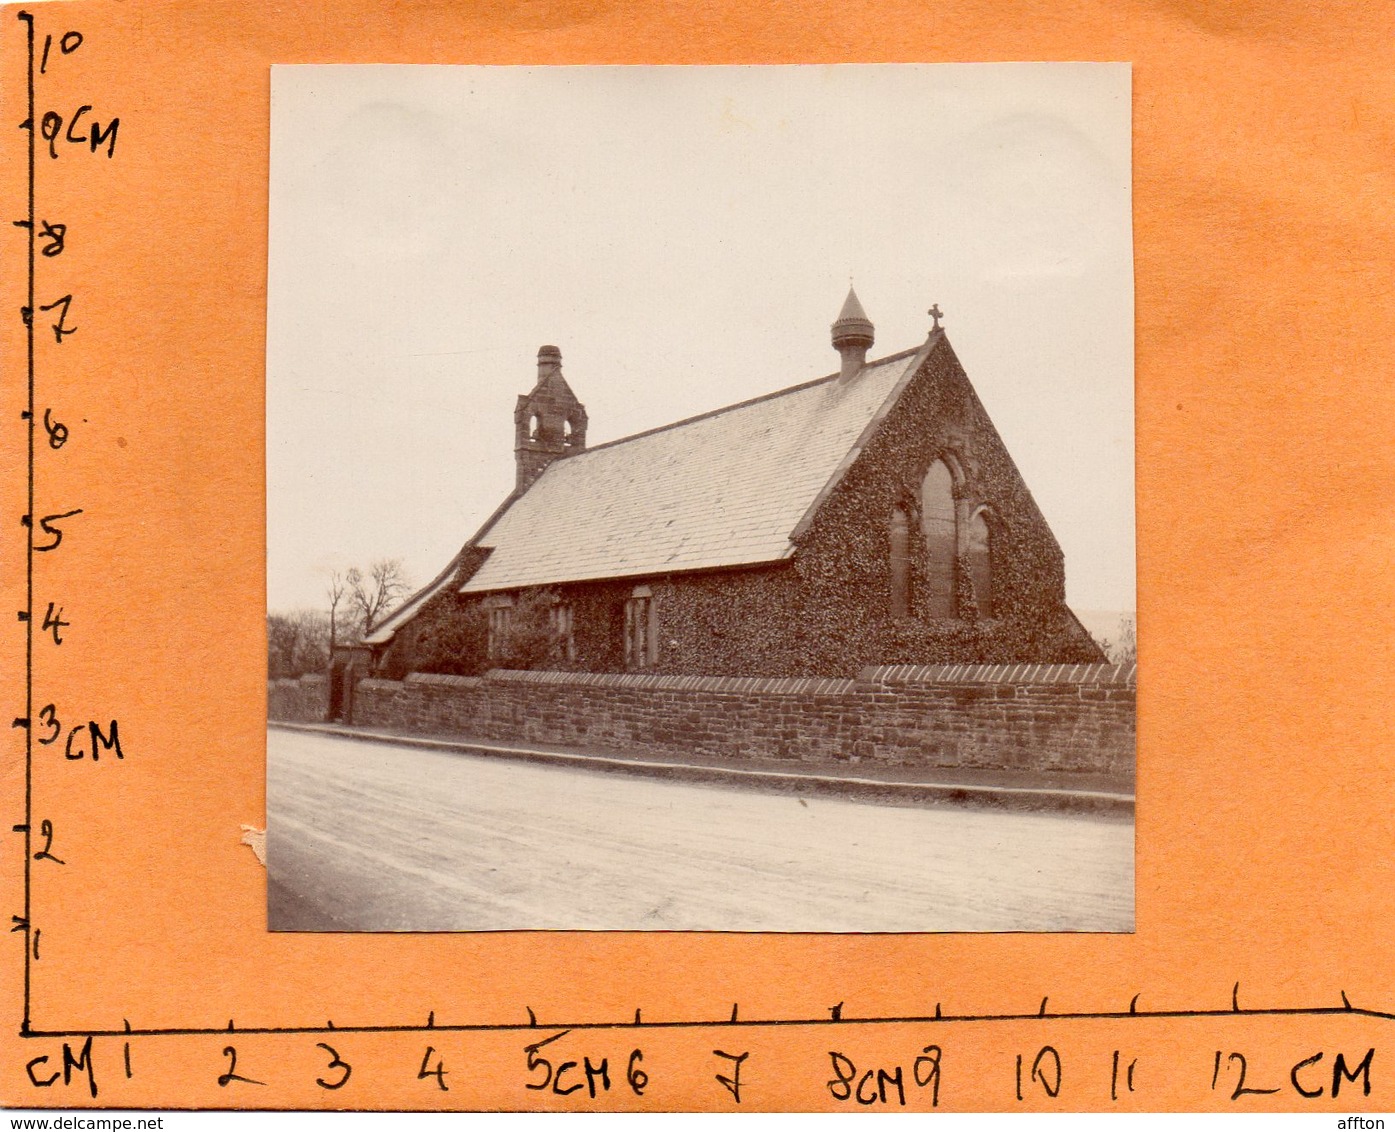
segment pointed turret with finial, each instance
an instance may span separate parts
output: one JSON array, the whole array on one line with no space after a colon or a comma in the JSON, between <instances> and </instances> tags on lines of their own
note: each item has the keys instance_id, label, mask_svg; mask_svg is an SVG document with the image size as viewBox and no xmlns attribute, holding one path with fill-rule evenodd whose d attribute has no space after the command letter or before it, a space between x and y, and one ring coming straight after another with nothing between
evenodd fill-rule
<instances>
[{"instance_id":1,"label":"pointed turret with finial","mask_svg":"<svg viewBox=\"0 0 1395 1132\"><path fill-rule=\"evenodd\" d=\"M842 357L840 378L846 380L856 375L864 365L868 351L874 343L874 326L867 317L851 284L841 311L831 328L833 345Z\"/></svg>"}]
</instances>

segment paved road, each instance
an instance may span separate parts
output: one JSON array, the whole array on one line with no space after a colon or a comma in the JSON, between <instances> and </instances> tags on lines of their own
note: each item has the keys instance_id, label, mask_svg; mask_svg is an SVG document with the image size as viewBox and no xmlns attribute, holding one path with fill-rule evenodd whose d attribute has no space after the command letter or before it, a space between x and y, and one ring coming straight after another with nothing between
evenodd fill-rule
<instances>
[{"instance_id":1,"label":"paved road","mask_svg":"<svg viewBox=\"0 0 1395 1132\"><path fill-rule=\"evenodd\" d=\"M741 790L535 765L270 729L268 740L268 856L271 927L276 930L447 930L539 928L818 931L1131 931L1133 923L1133 824L1123 819L896 806Z\"/></svg>"}]
</instances>

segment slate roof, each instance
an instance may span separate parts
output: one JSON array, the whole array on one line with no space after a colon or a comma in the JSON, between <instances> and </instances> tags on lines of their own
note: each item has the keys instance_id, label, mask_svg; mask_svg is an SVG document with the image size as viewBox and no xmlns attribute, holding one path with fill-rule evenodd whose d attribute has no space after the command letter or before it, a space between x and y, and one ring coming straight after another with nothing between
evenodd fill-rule
<instances>
[{"instance_id":1,"label":"slate roof","mask_svg":"<svg viewBox=\"0 0 1395 1132\"><path fill-rule=\"evenodd\" d=\"M943 333L935 331L922 347L868 363L850 380L832 376L580 452L553 462L533 484L492 518L469 545L491 548L491 553L459 591L469 593L777 562L790 556L794 541ZM366 638L369 643L383 643L431 597L452 582L454 563Z\"/></svg>"},{"instance_id":2,"label":"slate roof","mask_svg":"<svg viewBox=\"0 0 1395 1132\"><path fill-rule=\"evenodd\" d=\"M476 542L493 551L460 592L473 593L606 578L618 578L773 562L789 556L796 528L910 370L917 354L903 355L868 366L848 382L829 378L556 460Z\"/></svg>"}]
</instances>

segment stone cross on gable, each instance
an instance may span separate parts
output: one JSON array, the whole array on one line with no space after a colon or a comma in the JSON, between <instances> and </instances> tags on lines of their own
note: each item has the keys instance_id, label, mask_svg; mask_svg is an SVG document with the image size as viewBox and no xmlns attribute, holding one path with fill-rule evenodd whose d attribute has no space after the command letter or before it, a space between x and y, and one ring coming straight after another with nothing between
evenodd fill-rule
<instances>
[{"instance_id":1,"label":"stone cross on gable","mask_svg":"<svg viewBox=\"0 0 1395 1132\"><path fill-rule=\"evenodd\" d=\"M931 315L934 320L932 328L932 332L940 329L940 320L943 316L943 312L939 308L937 302L926 312Z\"/></svg>"}]
</instances>

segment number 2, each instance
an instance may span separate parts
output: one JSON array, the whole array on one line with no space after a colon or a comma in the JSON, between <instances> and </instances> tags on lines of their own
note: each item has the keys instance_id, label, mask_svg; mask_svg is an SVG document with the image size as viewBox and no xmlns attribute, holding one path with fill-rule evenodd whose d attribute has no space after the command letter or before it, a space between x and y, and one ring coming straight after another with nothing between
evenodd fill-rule
<instances>
[{"instance_id":1,"label":"number 2","mask_svg":"<svg viewBox=\"0 0 1395 1132\"><path fill-rule=\"evenodd\" d=\"M229 1059L228 1071L218 1077L218 1085L226 1088L233 1080L251 1084L264 1085L264 1082L251 1079L236 1073L237 1052L234 1046L224 1047L223 1055Z\"/></svg>"}]
</instances>

